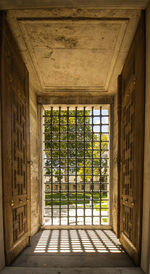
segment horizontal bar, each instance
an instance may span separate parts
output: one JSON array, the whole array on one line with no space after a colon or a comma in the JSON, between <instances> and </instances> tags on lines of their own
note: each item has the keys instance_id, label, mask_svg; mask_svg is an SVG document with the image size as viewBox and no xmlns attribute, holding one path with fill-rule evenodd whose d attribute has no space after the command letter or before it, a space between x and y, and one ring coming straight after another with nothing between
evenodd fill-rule
<instances>
[{"instance_id":1,"label":"horizontal bar","mask_svg":"<svg viewBox=\"0 0 150 274\"><path fill-rule=\"evenodd\" d=\"M97 209L101 209L104 210L105 209L109 210L111 208L107 207L103 207L99 206L99 208L97 205L93 205L96 206L93 208ZM51 206L47 206L43 208L45 209L48 210L46 209L51 209ZM58 209L58 207L53 206L54 209ZM81 206L83 204L80 204L79 208L82 209ZM70 208L72 206L70 203ZM88 209L89 209L89 207L85 208ZM63 206L61 207L65 209ZM74 209L75 211L75 208L71 208ZM73 205L74 205L74 204L73 203Z\"/></svg>"},{"instance_id":2,"label":"horizontal bar","mask_svg":"<svg viewBox=\"0 0 150 274\"><path fill-rule=\"evenodd\" d=\"M94 124L90 123L87 122L85 125L83 123L79 123L76 125L91 126L91 127L94 126L92 127L99 126L109 126L109 123L92 123ZM60 124L60 125L60 126L65 127L67 127L67 125L70 127L74 126L75 128L75 124L73 123L68 123L70 124L64 123ZM59 124L53 123L54 124L46 123L42 125L45 126L49 126L50 127L55 125L55 126L59 125ZM52 131L55 132L56 132L56 130ZM69 130L68 131L69 133Z\"/></svg>"},{"instance_id":3,"label":"horizontal bar","mask_svg":"<svg viewBox=\"0 0 150 274\"><path fill-rule=\"evenodd\" d=\"M95 184L95 185L100 183L100 181L99 182L95 181L91 181L93 182L86 182L86 185L91 185L91 183ZM44 182L44 184L49 185L51 185L51 180L50 182L48 181L49 182ZM109 183L105 182L101 182L103 185L104 186L105 185L109 185ZM69 182L70 185L74 185L76 183L74 182ZM61 182L61 185L67 185L67 183ZM54 180L53 185L58 183L59 182L55 181ZM79 182L76 184L81 184Z\"/></svg>"},{"instance_id":4,"label":"horizontal bar","mask_svg":"<svg viewBox=\"0 0 150 274\"><path fill-rule=\"evenodd\" d=\"M51 135L51 131L47 131L43 133L46 135L50 135L52 139L53 137L57 138L56 137L58 138L58 136L54 136L56 135L52 133ZM105 134L109 135L109 134L108 130L107 132L100 133L99 131L94 131L94 134L100 135L104 135L102 134L107 135ZM75 131L68 131L68 133L65 129L65 136L66 134L66 133L73 134L75 134ZM83 138L82 134L80 133L79 133L76 135ZM61 133L64 133L64 130L62 130ZM77 144L79 141L80 140L77 140ZM89 136L85 137L88 138L89 138ZM59 133L57 131L54 132ZM87 142L86 139L85 142ZM69 142L71 141L70 139ZM98 141L93 141L96 142Z\"/></svg>"},{"instance_id":5,"label":"horizontal bar","mask_svg":"<svg viewBox=\"0 0 150 274\"><path fill-rule=\"evenodd\" d=\"M78 201L83 201L83 199L75 199L71 198L71 199L68 200L70 201L75 201L80 202ZM95 204L97 200L97 202L101 200L98 198L97 199L95 198L94 197L93 201ZM53 203L57 201L58 203L59 199L58 197L58 199L53 198ZM61 199L61 201L69 201L67 200L68 198L68 196L66 196L66 199ZM87 200L89 205L89 202L90 196L89 198L85 198L85 203ZM45 198L45 201L51 201L51 199ZM98 208L97 206L96 208ZM100 208L102 208L101 206Z\"/></svg>"},{"instance_id":6,"label":"horizontal bar","mask_svg":"<svg viewBox=\"0 0 150 274\"><path fill-rule=\"evenodd\" d=\"M95 141L92 143L109 143L109 141L105 141L101 140L103 141ZM67 142L69 141L65 140L60 140L60 142L68 143ZM48 141L43 141L43 143L49 143L50 145L50 142ZM84 141L78 141L79 145L81 143L84 143ZM53 139L53 143L59 143L59 141L54 141ZM75 141L70 141L70 143L75 143ZM86 143L91 143L91 141L86 141Z\"/></svg>"},{"instance_id":7,"label":"horizontal bar","mask_svg":"<svg viewBox=\"0 0 150 274\"><path fill-rule=\"evenodd\" d=\"M99 164L95 165L94 164L93 167L98 168L99 166ZM57 165L52 165L52 167L56 168L59 166ZM80 166L78 166L78 168L82 168L84 166L82 165ZM86 166L86 168L91 168L92 166L93 165L90 166ZM61 165L61 168L65 168L66 166ZM70 164L70 168L74 168L74 165L71 166ZM47 158L48 161L50 158ZM96 176L101 176L99 175L98 175ZM80 176L79 174L78 176ZM45 157L45 159L46 159L46 158ZM104 157L104 159L105 159L105 158ZM47 165L47 167L48 167L48 166Z\"/></svg>"},{"instance_id":8,"label":"horizontal bar","mask_svg":"<svg viewBox=\"0 0 150 274\"><path fill-rule=\"evenodd\" d=\"M74 194L72 193L76 193L76 191L75 190L71 190L67 191L63 190L59 191L61 190L55 191L57 190L53 190L53 193L57 193L55 194L62 193L66 193L64 192L68 193L67 192ZM101 190L101 192L107 193L109 193L109 191L105 190ZM99 193L100 191L95 190L95 192L93 189L93 193L96 192L94 193ZM85 190L85 193L92 193L88 190ZM79 193L84 193L84 191L79 191Z\"/></svg>"},{"instance_id":9,"label":"horizontal bar","mask_svg":"<svg viewBox=\"0 0 150 274\"><path fill-rule=\"evenodd\" d=\"M100 151L105 152L109 152L109 150L107 149L100 149L102 150L98 149L93 149L93 151L98 151L98 152ZM73 151L76 149L74 148L68 148L68 149ZM45 149L42 151L51 151L51 149ZM67 151L67 147L66 149L61 149L61 151ZM57 149L53 149L53 151L60 151ZM92 151L92 149L87 149L87 151ZM80 149L81 149L81 148L80 147Z\"/></svg>"},{"instance_id":10,"label":"horizontal bar","mask_svg":"<svg viewBox=\"0 0 150 274\"><path fill-rule=\"evenodd\" d=\"M100 175L95 174L97 175L93 174L81 173L83 174L77 175L79 177L86 175L84 176L91 176L92 178L92 174L95 178L96 175L97 177L100 176ZM44 177L49 177L52 175L50 174L44 174ZM61 174L61 176L67 176L67 174ZM58 179L58 181L62 181L63 179L64 178L60 179L62 178ZM105 174L107 175L103 175L105 176L109 176L109 174ZM72 176L74 175L70 175L68 176ZM79 181L82 182L84 181ZM101 181L100 179L99 181ZM55 176L55 175L54 174L54 176ZM101 178L102 178L102 177L101 176Z\"/></svg>"},{"instance_id":11,"label":"horizontal bar","mask_svg":"<svg viewBox=\"0 0 150 274\"><path fill-rule=\"evenodd\" d=\"M50 118L51 116L54 117L59 117L59 113L58 115L53 114L51 115L43 115L44 118ZM77 118L75 117L79 118L83 118L83 116L84 115L76 115L78 116L73 115L69 115L69 117L72 117ZM91 115L85 115L84 117L87 118L85 117L91 118L92 117L92 113ZM103 118L104 117L108 117L109 119L109 115L103 115L102 113L101 117ZM99 119L100 115L101 114L97 115L93 115L93 117L98 117ZM65 115L60 115L60 117L68 117ZM55 109L54 111L56 111Z\"/></svg>"},{"instance_id":12,"label":"horizontal bar","mask_svg":"<svg viewBox=\"0 0 150 274\"><path fill-rule=\"evenodd\" d=\"M84 176L91 176L93 175L91 174L82 173L84 174L80 175L82 174L79 175L75 175L79 177L86 175ZM50 174L45 174L44 177L49 177L52 175ZM61 177L62 176L67 176L67 174L63 174L63 175L61 173ZM92 176L96 177L97 176L98 177L101 175L96 175L98 174ZM103 175L109 177L109 174L105 174L107 175ZM64 179L62 178L63 179L57 179L62 181ZM71 177L74 175L69 175ZM101 178L103 178L102 175ZM101 181L100 179L99 181ZM80 182L82 182L81 180ZM54 176L55 176L55 175L54 174Z\"/></svg>"},{"instance_id":13,"label":"horizontal bar","mask_svg":"<svg viewBox=\"0 0 150 274\"><path fill-rule=\"evenodd\" d=\"M60 225L62 226L56 225L57 226L53 225L54 226L49 225L45 225L40 228L43 230L49 230L51 229L56 230L61 229L59 230L69 229L73 230L73 229L75 230L80 229L84 229L93 230L96 226L97 231L99 229L103 229L108 230L112 229L112 226L108 225L99 225L93 224L95 225Z\"/></svg>"}]
</instances>

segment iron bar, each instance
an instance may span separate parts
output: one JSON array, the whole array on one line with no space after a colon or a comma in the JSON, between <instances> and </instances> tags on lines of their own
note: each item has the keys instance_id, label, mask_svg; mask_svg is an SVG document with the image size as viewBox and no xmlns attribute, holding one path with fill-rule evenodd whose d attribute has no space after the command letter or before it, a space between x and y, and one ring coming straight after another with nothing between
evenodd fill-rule
<instances>
[{"instance_id":1,"label":"iron bar","mask_svg":"<svg viewBox=\"0 0 150 274\"><path fill-rule=\"evenodd\" d=\"M99 134L100 142L100 179L102 175L101 172L101 158L102 160L101 155L101 125L100 127L100 136ZM100 206L102 203L102 198L101 200L102 196L101 198L102 193L102 189L101 180L100 181ZM100 123L102 118L101 117L102 113L102 109L100 106ZM100 209L100 226L101 224L101 207Z\"/></svg>"},{"instance_id":2,"label":"iron bar","mask_svg":"<svg viewBox=\"0 0 150 274\"><path fill-rule=\"evenodd\" d=\"M83 170L83 176L84 188L83 192L84 192L83 196L84 194L83 198L84 196L84 226L85 224L85 193L86 189L85 191L86 183L86 179L85 175L86 177L85 170L85 166L86 162L85 164L86 158L86 153L85 155L86 150L85 145L86 144L85 141L85 112L86 108L84 107L83 117L84 119L84 125L83 123L84 127L83 129L84 137L83 135L84 139L84 157L83 155L84 159L83 161L84 165Z\"/></svg>"},{"instance_id":3,"label":"iron bar","mask_svg":"<svg viewBox=\"0 0 150 274\"><path fill-rule=\"evenodd\" d=\"M60 106L58 108L51 106L50 111L45 111L44 132L44 143L45 145L43 150L44 154L44 172L45 197L44 216L45 220L49 218L51 225L96 225L108 223L109 211L109 205L108 201L109 191L109 171L110 167L109 162L109 113L107 108L100 105L99 109L95 109L94 106L90 109L85 106L82 109L77 107L71 108L69 106L65 108Z\"/></svg>"},{"instance_id":4,"label":"iron bar","mask_svg":"<svg viewBox=\"0 0 150 274\"><path fill-rule=\"evenodd\" d=\"M68 200L67 209L67 218L68 216L67 221L68 226L69 224L69 197L70 199L69 194L69 107L67 107L67 196ZM66 176L65 177L66 179Z\"/></svg>"},{"instance_id":5,"label":"iron bar","mask_svg":"<svg viewBox=\"0 0 150 274\"><path fill-rule=\"evenodd\" d=\"M78 168L77 155L78 151L77 144L77 106L75 109L75 148L76 156L75 171L75 175L76 191L76 226L78 223L78 216L77 212L78 208L77 201L78 187L77 183L78 185L78 175L77 177L78 173ZM78 200L79 202L79 199Z\"/></svg>"},{"instance_id":6,"label":"iron bar","mask_svg":"<svg viewBox=\"0 0 150 274\"><path fill-rule=\"evenodd\" d=\"M93 189L94 191L93 187L94 189L93 178L93 132L94 134L93 129L94 115L93 106L92 108L92 226L93 224L93 209L94 205L93 200Z\"/></svg>"},{"instance_id":7,"label":"iron bar","mask_svg":"<svg viewBox=\"0 0 150 274\"><path fill-rule=\"evenodd\" d=\"M52 226L53 224L53 169L52 165L53 151L53 142L52 138L53 128L53 107L51 107L51 141L50 139L51 145L51 194L52 192L51 197L51 217L52 215L51 221Z\"/></svg>"},{"instance_id":8,"label":"iron bar","mask_svg":"<svg viewBox=\"0 0 150 274\"><path fill-rule=\"evenodd\" d=\"M59 107L59 225L61 225L61 128L60 124L61 118L61 107Z\"/></svg>"}]
</instances>

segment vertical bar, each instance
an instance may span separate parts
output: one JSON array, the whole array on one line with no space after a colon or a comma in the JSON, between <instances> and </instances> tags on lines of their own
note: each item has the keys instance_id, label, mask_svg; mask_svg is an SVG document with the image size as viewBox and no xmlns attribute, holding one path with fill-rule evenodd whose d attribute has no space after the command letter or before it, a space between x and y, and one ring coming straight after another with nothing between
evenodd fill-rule
<instances>
[{"instance_id":1,"label":"vertical bar","mask_svg":"<svg viewBox=\"0 0 150 274\"><path fill-rule=\"evenodd\" d=\"M78 167L77 166L78 161L77 160L77 152L78 154L77 145L77 106L75 109L75 160L76 158L75 163L76 170L75 173L75 177L76 191L76 226L77 224L77 209L78 211L77 202L78 192L77 188L77 184L78 180L76 179L78 179L77 172Z\"/></svg>"},{"instance_id":2,"label":"vertical bar","mask_svg":"<svg viewBox=\"0 0 150 274\"><path fill-rule=\"evenodd\" d=\"M94 132L93 131L94 121L93 117L94 119L93 115L94 117L94 107L92 107L92 226L93 224L93 209L94 205L93 200L93 190L94 186L93 179L93 136Z\"/></svg>"},{"instance_id":3,"label":"vertical bar","mask_svg":"<svg viewBox=\"0 0 150 274\"><path fill-rule=\"evenodd\" d=\"M53 132L53 107L51 107L51 125L50 123L51 129L51 135L50 133L51 139L50 141L51 145L51 223L53 226L53 162L52 164L53 158L53 140L52 136Z\"/></svg>"},{"instance_id":4,"label":"vertical bar","mask_svg":"<svg viewBox=\"0 0 150 274\"><path fill-rule=\"evenodd\" d=\"M59 107L59 225L61 225L61 107Z\"/></svg>"},{"instance_id":5,"label":"vertical bar","mask_svg":"<svg viewBox=\"0 0 150 274\"><path fill-rule=\"evenodd\" d=\"M109 155L109 159L107 159L107 167L108 165L107 172L107 190L109 194L109 196L107 196L107 201L108 213L108 217L109 223L107 224L110 224L110 218L111 220L110 211L110 207L112 192L110 192L110 179L111 181L110 177L111 178L110 174L111 176L110 165L111 167L110 162L112 157L111 156L111 151L112 153L111 148L110 137L110 133L112 137L113 135L113 134L111 130L111 126L113 125L110 124L110 107L108 110L108 119L109 117L108 122L109 125L108 130L109 134L107 135L109 136L108 139L108 147ZM112 113L113 111L111 113L113 115Z\"/></svg>"},{"instance_id":6,"label":"vertical bar","mask_svg":"<svg viewBox=\"0 0 150 274\"><path fill-rule=\"evenodd\" d=\"M65 186L67 182L67 213L68 219L67 221L69 226L70 210L70 191L73 191L69 184L70 184L70 150L72 145L69 133L70 133L70 120L70 109L71 108L67 107L67 113L63 112L59 106L59 122L57 122L59 126L58 128L59 138L55 141L59 143L58 151L59 169L59 207L57 211L58 213L59 225L63 224L61 218L62 208L62 193L63 189L61 184L62 182L61 176L62 168L65 170ZM91 222L94 226L94 192L95 194L94 185L94 167L95 169L94 160L94 128L95 122L94 118L98 116L94 113L94 107L92 107L92 111L90 115L91 116L92 126L91 130L92 134L91 140L91 148L92 154L88 157L86 151L87 144L86 133L86 109L85 105L79 115L81 118L81 128L83 132L83 138L79 138L79 142L83 142L82 143L81 149L84 150L82 156L80 155L79 157L82 157L83 176L83 191L82 189L83 198L82 202L84 203L83 210L83 214L84 226L86 223L86 170L87 156L91 165L91 176L92 190L91 188L92 200ZM53 131L53 124L54 122L53 117L57 116L51 106L51 112L43 116L43 132L46 133L45 127L46 119L44 117L48 116L50 129L49 133L50 139L48 140L43 138L43 144L45 144L45 140L49 144L48 148L43 145L43 159L44 157L44 150L49 149L51 155L47 158L51 161L50 165L51 171L51 182L48 184L51 185L51 224L54 225L54 187L54 171L53 160L55 148L53 146L53 140L55 135ZM100 224L102 224L102 217L103 219L102 210L103 193L102 188L102 172L103 142L102 137L104 132L102 128L103 122L103 117L110 116L110 113L107 114L103 113L103 107L100 107L100 112L98 115L100 121L99 140L99 149L100 153L99 160L100 158L99 170L100 168L99 177L99 190L100 208L99 212ZM75 143L74 150L75 148L75 162L73 158L73 167L75 167L75 185L76 187L75 192L76 212L75 210L76 222L76 226L78 223L78 203L77 205L78 199L78 138L78 134L81 134L78 131L78 109L79 108L75 107L75 113L73 117L75 116L75 127L73 131L76 134L74 139ZM65 147L66 155L66 160L63 156L61 150L61 144L62 140L61 135L61 117L66 117L67 134L67 138L66 142L67 146ZM110 156L108 156L107 165L108 166L106 175L108 179L107 184L108 188L107 189L107 200L110 199L110 189L110 181L109 177L110 173L109 166L110 168ZM110 134L108 129L108 149L110 154ZM110 207L107 201L108 207L108 218L110 214L109 212ZM44 187L44 183L43 185L43 192L45 196L45 191ZM45 197L44 195L43 201L46 203ZM44 203L43 204L43 213L45 213L44 208Z\"/></svg>"},{"instance_id":7,"label":"vertical bar","mask_svg":"<svg viewBox=\"0 0 150 274\"><path fill-rule=\"evenodd\" d=\"M42 188L42 195L45 197L42 197L42 224L45 224L45 219L44 217L46 214L45 215L46 211L46 207L45 192L45 184L44 186L45 178L45 174L44 170L45 172L44 166L45 168L44 150L45 150L45 126L44 127L45 121L45 117L42 117L42 134L43 132L42 140L42 144L43 152L42 150L43 154L42 152L43 159L42 164L42 177L43 181ZM45 114L45 111L43 111L43 114Z\"/></svg>"},{"instance_id":8,"label":"vertical bar","mask_svg":"<svg viewBox=\"0 0 150 274\"><path fill-rule=\"evenodd\" d=\"M83 171L84 185L84 226L85 224L85 197L86 191L85 193L86 182L86 178L85 174L86 176L85 171L85 155L86 157L85 151L86 147L85 149L85 109L86 109L84 106L84 116L83 114L84 118L83 116L84 120L84 125L83 123L84 128L83 133L84 131L84 166Z\"/></svg>"},{"instance_id":9,"label":"vertical bar","mask_svg":"<svg viewBox=\"0 0 150 274\"><path fill-rule=\"evenodd\" d=\"M67 223L69 226L69 107L67 107L67 163L66 163L66 159L65 161L65 165L66 164L67 164L67 199L68 200L67 207ZM65 176L66 178L66 173Z\"/></svg>"},{"instance_id":10,"label":"vertical bar","mask_svg":"<svg viewBox=\"0 0 150 274\"><path fill-rule=\"evenodd\" d=\"M101 224L101 215L102 203L101 205L102 201L101 196L102 193L101 192L102 185L101 178L102 180L101 168L102 170L101 161L102 161L101 156L101 152L102 148L101 144L102 138L101 139L102 129L102 107L100 107L100 141L99 139L100 143L100 210L99 208L100 216L100 226Z\"/></svg>"}]
</instances>

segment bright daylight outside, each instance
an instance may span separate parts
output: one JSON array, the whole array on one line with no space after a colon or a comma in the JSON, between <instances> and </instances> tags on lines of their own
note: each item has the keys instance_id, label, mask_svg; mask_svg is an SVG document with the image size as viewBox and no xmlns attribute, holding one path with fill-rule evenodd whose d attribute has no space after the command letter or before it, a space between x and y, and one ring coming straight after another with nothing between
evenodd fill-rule
<instances>
[{"instance_id":1,"label":"bright daylight outside","mask_svg":"<svg viewBox=\"0 0 150 274\"><path fill-rule=\"evenodd\" d=\"M44 225L109 225L109 199L110 163L109 159L110 153L110 132L109 105L103 105L99 106L95 106L80 106L76 107L70 106L66 107L62 106L59 107L53 106L43 112L43 221Z\"/></svg>"}]
</instances>

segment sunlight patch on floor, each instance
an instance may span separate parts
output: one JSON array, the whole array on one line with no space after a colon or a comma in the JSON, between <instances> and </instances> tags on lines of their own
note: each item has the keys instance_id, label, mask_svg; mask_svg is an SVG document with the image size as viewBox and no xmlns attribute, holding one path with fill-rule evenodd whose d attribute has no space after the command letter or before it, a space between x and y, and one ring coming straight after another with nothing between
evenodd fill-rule
<instances>
[{"instance_id":1,"label":"sunlight patch on floor","mask_svg":"<svg viewBox=\"0 0 150 274\"><path fill-rule=\"evenodd\" d=\"M40 238L34 251L34 253L70 253L122 253L124 252L119 241L113 232L109 230L99 230L95 229L91 230L85 229L84 230L78 229L68 230L63 229L65 230L44 230L42 233Z\"/></svg>"}]
</instances>

